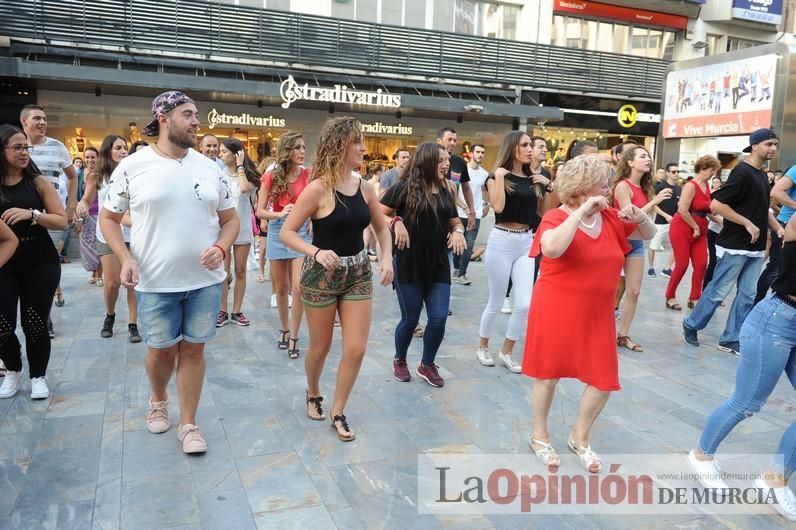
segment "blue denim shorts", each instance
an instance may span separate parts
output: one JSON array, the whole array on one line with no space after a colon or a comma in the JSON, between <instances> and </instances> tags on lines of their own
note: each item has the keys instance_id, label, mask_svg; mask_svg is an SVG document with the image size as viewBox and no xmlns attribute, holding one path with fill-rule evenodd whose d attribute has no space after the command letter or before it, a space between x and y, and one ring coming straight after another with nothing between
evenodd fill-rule
<instances>
[{"instance_id":1,"label":"blue denim shorts","mask_svg":"<svg viewBox=\"0 0 796 530\"><path fill-rule=\"evenodd\" d=\"M203 344L214 338L216 331L216 316L220 306L221 290L221 283L186 292L157 293L136 291L138 307L138 317L145 342L151 348L168 348L184 340L192 343Z\"/></svg>"},{"instance_id":2,"label":"blue denim shorts","mask_svg":"<svg viewBox=\"0 0 796 530\"><path fill-rule=\"evenodd\" d=\"M269 260L279 260L303 258L304 254L293 250L287 247L280 239L280 232L285 220L284 218L279 218L268 222L267 240L266 249L266 258ZM302 238L309 243L312 239L309 230L309 220L298 232Z\"/></svg>"},{"instance_id":3,"label":"blue denim shorts","mask_svg":"<svg viewBox=\"0 0 796 530\"><path fill-rule=\"evenodd\" d=\"M629 239L628 242L631 247L631 251L626 254L626 258L633 257L642 257L645 255L644 248L644 241L642 240Z\"/></svg>"}]
</instances>

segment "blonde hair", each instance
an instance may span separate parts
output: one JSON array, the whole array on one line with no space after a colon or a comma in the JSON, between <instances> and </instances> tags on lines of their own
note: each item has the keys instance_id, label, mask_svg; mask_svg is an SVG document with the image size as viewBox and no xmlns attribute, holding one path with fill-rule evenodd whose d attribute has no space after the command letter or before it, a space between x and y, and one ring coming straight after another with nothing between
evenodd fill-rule
<instances>
[{"instance_id":1,"label":"blonde hair","mask_svg":"<svg viewBox=\"0 0 796 530\"><path fill-rule=\"evenodd\" d=\"M362 134L359 119L347 116L328 119L321 130L319 137L315 155L312 177L313 180L321 180L324 188L333 201L335 187L351 175L344 174L344 169L347 148L352 143L358 143L362 141Z\"/></svg>"},{"instance_id":2,"label":"blonde hair","mask_svg":"<svg viewBox=\"0 0 796 530\"><path fill-rule=\"evenodd\" d=\"M611 172L610 165L595 155L580 155L565 163L558 171L555 183L560 200L565 204L571 204L575 198L586 193L604 179L608 179Z\"/></svg>"}]
</instances>

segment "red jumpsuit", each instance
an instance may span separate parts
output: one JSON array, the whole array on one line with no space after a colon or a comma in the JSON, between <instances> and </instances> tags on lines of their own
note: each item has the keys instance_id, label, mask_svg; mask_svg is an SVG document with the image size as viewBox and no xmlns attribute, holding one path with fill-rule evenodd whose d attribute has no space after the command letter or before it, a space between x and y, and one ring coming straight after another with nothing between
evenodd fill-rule
<instances>
[{"instance_id":1,"label":"red jumpsuit","mask_svg":"<svg viewBox=\"0 0 796 530\"><path fill-rule=\"evenodd\" d=\"M694 186L695 192L689 211L692 217L699 227L700 233L699 237L694 238L692 229L683 219L680 214L676 213L671 222L669 235L674 255L675 265L671 275L665 295L667 300L676 298L676 291L679 284L688 268L689 260L693 268L689 300L696 301L702 296L702 284L707 266L708 258L708 246L707 242L708 224L707 214L709 214L711 198L709 189L706 185L704 192L694 179L684 186Z\"/></svg>"}]
</instances>

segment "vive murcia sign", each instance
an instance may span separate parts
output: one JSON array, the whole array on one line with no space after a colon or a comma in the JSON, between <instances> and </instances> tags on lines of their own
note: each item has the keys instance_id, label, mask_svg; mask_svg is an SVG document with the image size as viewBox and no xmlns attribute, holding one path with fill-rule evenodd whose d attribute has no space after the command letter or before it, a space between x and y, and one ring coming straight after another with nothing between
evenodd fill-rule
<instances>
[{"instance_id":1,"label":"vive murcia sign","mask_svg":"<svg viewBox=\"0 0 796 530\"><path fill-rule=\"evenodd\" d=\"M362 91L349 89L346 85L336 85L332 88L311 86L307 83L301 85L295 81L291 74L283 81L280 87L280 93L283 100L282 108L288 109L292 103L300 100L370 106L397 108L401 108L401 95L385 93L380 89L373 91Z\"/></svg>"}]
</instances>

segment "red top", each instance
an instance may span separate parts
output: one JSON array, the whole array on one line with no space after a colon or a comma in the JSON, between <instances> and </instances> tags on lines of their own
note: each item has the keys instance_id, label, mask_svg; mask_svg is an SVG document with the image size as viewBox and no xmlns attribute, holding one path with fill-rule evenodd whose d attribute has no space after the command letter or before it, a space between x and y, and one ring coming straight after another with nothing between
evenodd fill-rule
<instances>
[{"instance_id":1,"label":"red top","mask_svg":"<svg viewBox=\"0 0 796 530\"><path fill-rule=\"evenodd\" d=\"M643 208L647 204L649 200L646 194L643 189L639 186L635 185L628 180L624 180L621 182L628 185L632 193L631 203L639 208ZM618 209L622 209L617 200L614 196L614 207Z\"/></svg>"},{"instance_id":2,"label":"red top","mask_svg":"<svg viewBox=\"0 0 796 530\"><path fill-rule=\"evenodd\" d=\"M539 379L576 378L603 391L619 390L618 367L614 310L614 296L626 255L630 250L627 237L638 225L619 221L617 209L609 208L601 212L602 228L595 239L579 228L566 251L558 258L542 257L539 278L536 282L530 307L522 368L525 375ZM530 254L533 258L541 253L541 238L546 231L560 225L569 215L564 211L556 207L545 214L536 233Z\"/></svg>"},{"instance_id":3,"label":"red top","mask_svg":"<svg viewBox=\"0 0 796 530\"><path fill-rule=\"evenodd\" d=\"M276 201L269 201L273 212L280 212L289 204L294 204L301 193L307 186L310 180L311 168L302 168L298 178L293 182L288 184L288 191L279 196ZM261 181L263 188L263 192L270 194L273 176L271 170L262 175Z\"/></svg>"},{"instance_id":4,"label":"red top","mask_svg":"<svg viewBox=\"0 0 796 530\"><path fill-rule=\"evenodd\" d=\"M705 187L705 191L702 190L695 180L691 180L684 185L690 185L688 184L695 186L695 193L688 211L699 211L707 213L711 211L710 205L711 201L711 196L710 191L707 185Z\"/></svg>"}]
</instances>

